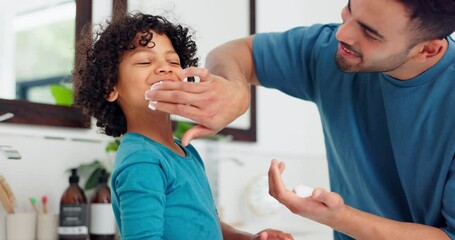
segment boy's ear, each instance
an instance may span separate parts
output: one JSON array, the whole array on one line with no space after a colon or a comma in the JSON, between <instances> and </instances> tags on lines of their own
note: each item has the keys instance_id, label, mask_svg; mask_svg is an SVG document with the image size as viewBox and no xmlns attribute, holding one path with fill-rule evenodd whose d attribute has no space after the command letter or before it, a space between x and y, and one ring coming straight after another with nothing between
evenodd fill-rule
<instances>
[{"instance_id":1,"label":"boy's ear","mask_svg":"<svg viewBox=\"0 0 455 240\"><path fill-rule=\"evenodd\" d=\"M118 90L117 92L116 87L114 87L112 91L111 91L106 99L106 100L110 102L114 102L118 97Z\"/></svg>"}]
</instances>

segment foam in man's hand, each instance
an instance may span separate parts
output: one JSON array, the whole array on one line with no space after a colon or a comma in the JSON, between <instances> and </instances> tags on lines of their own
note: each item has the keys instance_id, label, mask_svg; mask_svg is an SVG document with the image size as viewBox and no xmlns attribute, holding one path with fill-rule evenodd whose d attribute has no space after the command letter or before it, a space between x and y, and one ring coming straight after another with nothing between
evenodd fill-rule
<instances>
[{"instance_id":1,"label":"foam in man's hand","mask_svg":"<svg viewBox=\"0 0 455 240\"><path fill-rule=\"evenodd\" d=\"M296 195L302 198L310 197L311 196L314 189L308 186L301 184L302 185L298 185L294 188L294 192L296 193Z\"/></svg>"}]
</instances>

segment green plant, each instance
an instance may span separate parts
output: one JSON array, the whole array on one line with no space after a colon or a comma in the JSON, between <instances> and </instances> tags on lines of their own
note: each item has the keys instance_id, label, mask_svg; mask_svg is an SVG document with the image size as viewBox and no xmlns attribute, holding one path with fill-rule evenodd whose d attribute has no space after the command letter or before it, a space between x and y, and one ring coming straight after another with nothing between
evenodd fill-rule
<instances>
[{"instance_id":1,"label":"green plant","mask_svg":"<svg viewBox=\"0 0 455 240\"><path fill-rule=\"evenodd\" d=\"M174 137L178 138L176 139L181 139L186 131L190 129L190 128L194 125L188 122L178 121L177 120L175 129L173 133Z\"/></svg>"},{"instance_id":2,"label":"green plant","mask_svg":"<svg viewBox=\"0 0 455 240\"><path fill-rule=\"evenodd\" d=\"M53 84L51 85L50 86L50 90L53 97L56 105L67 106L71 106L73 103L73 94L71 88L70 88L67 86L59 84Z\"/></svg>"},{"instance_id":3,"label":"green plant","mask_svg":"<svg viewBox=\"0 0 455 240\"><path fill-rule=\"evenodd\" d=\"M98 178L103 169L107 172L108 176L110 176L110 172L106 170L106 167L100 160L96 159L89 163L83 164L82 164L77 167L79 175L84 176L88 175L88 177L83 187L85 189L83 190L88 190L92 189L96 187L98 182Z\"/></svg>"}]
</instances>

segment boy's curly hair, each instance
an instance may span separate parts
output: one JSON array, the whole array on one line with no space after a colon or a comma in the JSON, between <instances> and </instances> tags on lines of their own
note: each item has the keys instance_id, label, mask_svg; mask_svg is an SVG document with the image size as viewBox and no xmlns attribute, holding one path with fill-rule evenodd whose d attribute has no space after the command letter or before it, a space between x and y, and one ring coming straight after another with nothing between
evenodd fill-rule
<instances>
[{"instance_id":1,"label":"boy's curly hair","mask_svg":"<svg viewBox=\"0 0 455 240\"><path fill-rule=\"evenodd\" d=\"M106 99L118 81L118 69L121 57L126 52L135 49L136 45L145 46L152 40L153 36L150 30L168 37L180 59L182 68L193 66L197 66L198 62L196 55L197 47L193 40L188 28L178 24L173 24L161 16L156 16L140 13L134 14L125 14L117 17L110 21L107 21L107 27L101 29L95 33L95 40L91 40L93 36L89 28L85 29L81 39L78 41L77 50L78 57L73 71L74 105L82 110L85 115L92 116L97 119L96 125L107 135L115 137L120 136L126 132L126 119L124 114L119 105L115 102L109 102ZM137 43L134 42L138 33L142 35Z\"/></svg>"}]
</instances>

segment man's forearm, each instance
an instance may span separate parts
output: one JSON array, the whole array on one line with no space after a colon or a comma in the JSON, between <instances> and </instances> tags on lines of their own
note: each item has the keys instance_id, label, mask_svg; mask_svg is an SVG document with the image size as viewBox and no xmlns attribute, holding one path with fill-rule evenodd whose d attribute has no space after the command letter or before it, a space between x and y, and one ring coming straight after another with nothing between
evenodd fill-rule
<instances>
[{"instance_id":1,"label":"man's forearm","mask_svg":"<svg viewBox=\"0 0 455 240\"><path fill-rule=\"evenodd\" d=\"M355 239L360 240L393 240L397 239L404 240L450 240L447 234L442 230L438 228L415 223L399 222L381 217L346 206L341 215L340 213L340 218L335 221L328 224L329 226L338 231L350 236Z\"/></svg>"},{"instance_id":2,"label":"man's forearm","mask_svg":"<svg viewBox=\"0 0 455 240\"><path fill-rule=\"evenodd\" d=\"M232 81L240 81L246 83L257 85L259 84L255 74L252 49L252 37L236 40L224 44L214 49L207 55L206 62L206 68L213 74L218 75Z\"/></svg>"}]
</instances>

